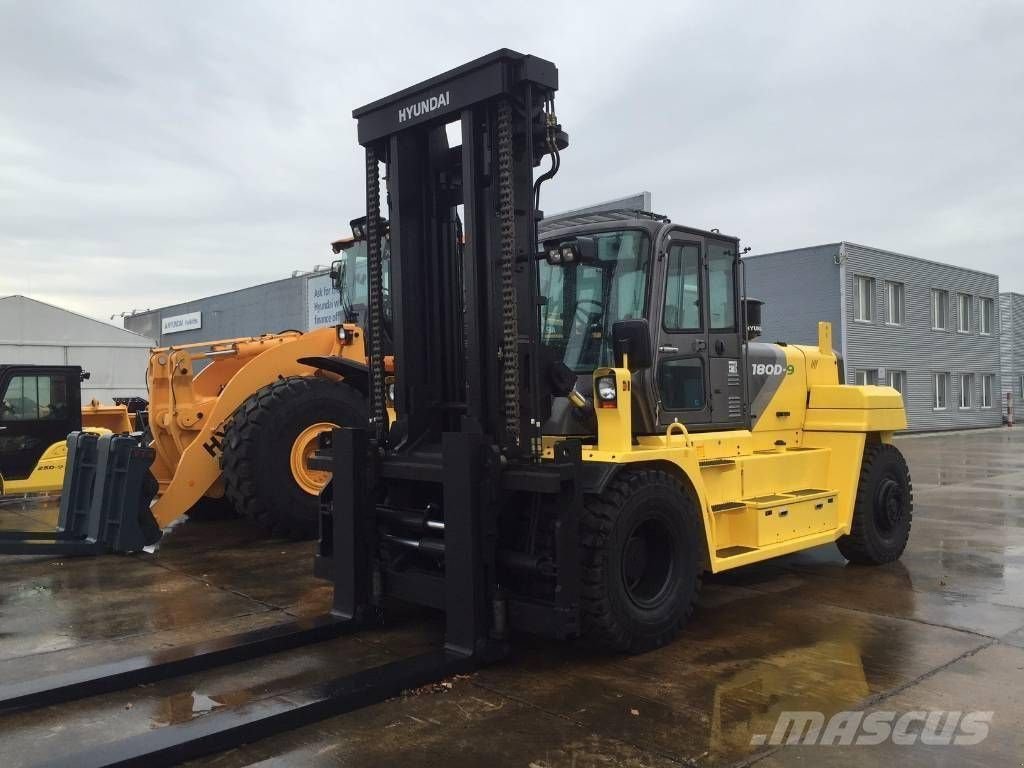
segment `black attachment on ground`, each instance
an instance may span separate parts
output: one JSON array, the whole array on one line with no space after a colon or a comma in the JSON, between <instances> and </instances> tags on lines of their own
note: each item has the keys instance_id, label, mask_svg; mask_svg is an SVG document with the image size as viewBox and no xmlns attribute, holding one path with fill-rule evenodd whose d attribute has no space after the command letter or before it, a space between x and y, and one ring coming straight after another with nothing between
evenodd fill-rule
<instances>
[{"instance_id":1,"label":"black attachment on ground","mask_svg":"<svg viewBox=\"0 0 1024 768\"><path fill-rule=\"evenodd\" d=\"M201 642L138 655L115 661L0 686L0 712L41 707L147 684L170 677L199 672L216 666L235 663L336 637L355 628L352 624L328 615L299 620Z\"/></svg>"},{"instance_id":2,"label":"black attachment on ground","mask_svg":"<svg viewBox=\"0 0 1024 768\"><path fill-rule=\"evenodd\" d=\"M479 663L476 659L450 651L437 650L374 667L301 689L254 701L238 708L216 711L183 723L168 726L52 760L42 764L49 767L85 768L119 766L144 766L150 768L173 765L208 754L231 749L239 745L370 705L398 695L403 691L425 685L453 675L471 672Z\"/></svg>"},{"instance_id":3,"label":"black attachment on ground","mask_svg":"<svg viewBox=\"0 0 1024 768\"><path fill-rule=\"evenodd\" d=\"M161 533L150 511L150 504L157 490L150 468L155 456L154 451L134 437L126 435L98 435L88 432L72 432L68 438L68 452L57 529L51 532L19 531L0 531L0 554L59 555L67 556L136 552L159 541Z\"/></svg>"}]
</instances>

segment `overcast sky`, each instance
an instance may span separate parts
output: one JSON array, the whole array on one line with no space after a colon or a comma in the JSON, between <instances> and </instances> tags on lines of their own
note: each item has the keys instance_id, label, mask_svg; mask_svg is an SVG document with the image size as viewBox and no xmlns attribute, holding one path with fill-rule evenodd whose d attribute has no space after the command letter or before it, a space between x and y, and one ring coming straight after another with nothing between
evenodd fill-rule
<instances>
[{"instance_id":1,"label":"overcast sky","mask_svg":"<svg viewBox=\"0 0 1024 768\"><path fill-rule=\"evenodd\" d=\"M656 209L682 223L736 234L756 252L847 240L999 273L1003 290L1024 290L1024 2L668 2L647 6L638 2L448 3L201 2L0 1L0 294L23 293L98 317L162 305L271 280L331 259L329 244L363 208L362 157L351 109L502 46L552 59L561 70L556 112L572 138L558 177L546 187L542 207L550 212L650 189Z\"/></svg>"}]
</instances>

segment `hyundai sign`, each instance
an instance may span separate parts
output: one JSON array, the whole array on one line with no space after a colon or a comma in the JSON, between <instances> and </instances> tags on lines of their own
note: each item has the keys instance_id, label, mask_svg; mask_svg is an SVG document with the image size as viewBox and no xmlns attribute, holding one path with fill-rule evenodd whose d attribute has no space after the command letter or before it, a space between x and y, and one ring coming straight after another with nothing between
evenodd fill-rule
<instances>
[{"instance_id":1,"label":"hyundai sign","mask_svg":"<svg viewBox=\"0 0 1024 768\"><path fill-rule=\"evenodd\" d=\"M161 331L162 335L202 329L202 313L197 311L185 314L162 318L161 325Z\"/></svg>"}]
</instances>

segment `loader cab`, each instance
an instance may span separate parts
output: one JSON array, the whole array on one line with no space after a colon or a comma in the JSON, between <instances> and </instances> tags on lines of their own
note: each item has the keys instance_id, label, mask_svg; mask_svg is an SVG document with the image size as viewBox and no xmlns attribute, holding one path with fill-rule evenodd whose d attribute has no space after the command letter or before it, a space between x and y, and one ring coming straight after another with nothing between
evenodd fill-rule
<instances>
[{"instance_id":1,"label":"loader cab","mask_svg":"<svg viewBox=\"0 0 1024 768\"><path fill-rule=\"evenodd\" d=\"M596 258L565 263L542 257L539 264L540 294L546 298L541 308L542 343L578 376L577 387L584 394L591 394L590 374L598 367L613 365L612 328L618 320L647 319L654 361L650 370L634 371L633 424L639 434L659 433L676 420L695 430L726 429L746 426L743 329L738 240L719 233L679 226L664 217L637 211L609 211L575 220L546 222L542 229L540 255L551 253L556 246L583 238L597 242ZM547 434L570 434L579 430L578 421L569 417L569 407L554 407Z\"/></svg>"},{"instance_id":2,"label":"loader cab","mask_svg":"<svg viewBox=\"0 0 1024 768\"><path fill-rule=\"evenodd\" d=\"M364 220L356 220L352 222L353 236L332 242L332 250L338 257L331 265L332 284L340 296L342 321L354 323L365 326L368 316L368 252L365 236L364 224L359 223ZM390 286L390 241L386 234L382 240L383 260L383 283L384 315L386 324L390 326L391 315Z\"/></svg>"},{"instance_id":3,"label":"loader cab","mask_svg":"<svg viewBox=\"0 0 1024 768\"><path fill-rule=\"evenodd\" d=\"M0 370L0 474L6 481L28 478L44 453L52 444L64 441L69 433L82 429L80 393L82 370L76 366L1 365Z\"/></svg>"}]
</instances>

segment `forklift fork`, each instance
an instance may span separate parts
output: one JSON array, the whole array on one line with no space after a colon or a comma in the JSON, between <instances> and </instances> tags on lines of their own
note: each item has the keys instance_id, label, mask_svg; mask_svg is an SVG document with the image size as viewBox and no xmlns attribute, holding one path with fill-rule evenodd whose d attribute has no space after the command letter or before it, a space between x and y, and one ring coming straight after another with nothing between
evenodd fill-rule
<instances>
[{"instance_id":1,"label":"forklift fork","mask_svg":"<svg viewBox=\"0 0 1024 768\"><path fill-rule=\"evenodd\" d=\"M311 466L333 469L335 481L324 491L319 568L329 568L334 584L333 610L325 615L58 674L34 680L0 686L0 713L32 709L141 685L251 659L348 634L375 622L380 612L374 592L368 535L372 535L373 525L366 517L368 463L373 456L365 430L336 428L331 435L332 451L315 456ZM446 577L446 640L443 647L229 709L50 760L47 766L164 766L205 755L382 701L407 690L471 671L505 654L506 644L489 637L485 605L477 598L475 611L466 601L485 594L479 558L469 556L451 559ZM453 434L447 446L451 457L465 457L470 470L460 474L453 492L470 494L481 478L481 465L470 458L479 445L479 435ZM466 514L446 520L445 541L474 541L475 510L467 506Z\"/></svg>"}]
</instances>

